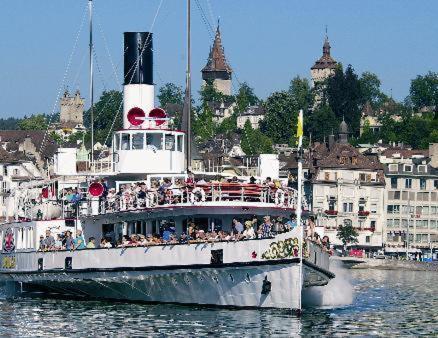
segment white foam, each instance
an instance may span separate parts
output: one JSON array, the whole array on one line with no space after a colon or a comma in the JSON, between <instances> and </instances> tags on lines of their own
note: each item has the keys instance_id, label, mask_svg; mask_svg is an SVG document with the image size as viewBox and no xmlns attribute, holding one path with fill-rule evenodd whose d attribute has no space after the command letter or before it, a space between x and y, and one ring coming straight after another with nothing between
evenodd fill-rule
<instances>
[{"instance_id":1,"label":"white foam","mask_svg":"<svg viewBox=\"0 0 438 338\"><path fill-rule=\"evenodd\" d=\"M336 307L340 307L352 304L354 297L354 290L351 281L351 277L347 269L342 266L342 262L330 261L330 270L335 273L336 277L329 281L328 285L321 287L311 287L303 290L302 297L303 306L308 307L324 307L329 308Z\"/></svg>"}]
</instances>

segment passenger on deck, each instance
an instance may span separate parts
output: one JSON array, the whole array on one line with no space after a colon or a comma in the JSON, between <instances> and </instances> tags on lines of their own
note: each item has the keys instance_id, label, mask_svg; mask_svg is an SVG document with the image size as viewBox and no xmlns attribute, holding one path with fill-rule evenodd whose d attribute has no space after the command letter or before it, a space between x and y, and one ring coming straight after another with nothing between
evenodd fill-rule
<instances>
[{"instance_id":1,"label":"passenger on deck","mask_svg":"<svg viewBox=\"0 0 438 338\"><path fill-rule=\"evenodd\" d=\"M88 243L86 247L88 248L86 249L92 249L96 248L95 242L95 238L94 237L90 237Z\"/></svg>"},{"instance_id":2,"label":"passenger on deck","mask_svg":"<svg viewBox=\"0 0 438 338\"><path fill-rule=\"evenodd\" d=\"M294 229L297 225L296 219L296 215L295 214L291 214L290 216L290 220L287 221L285 225L285 229L286 231L290 231Z\"/></svg>"},{"instance_id":3,"label":"passenger on deck","mask_svg":"<svg viewBox=\"0 0 438 338\"><path fill-rule=\"evenodd\" d=\"M284 231L284 226L283 222L282 217L277 217L277 220L276 218L273 228L273 232L276 234L285 232Z\"/></svg>"},{"instance_id":4,"label":"passenger on deck","mask_svg":"<svg viewBox=\"0 0 438 338\"><path fill-rule=\"evenodd\" d=\"M325 251L329 251L330 249L330 245L329 238L327 235L323 237L321 243L323 247L323 248Z\"/></svg>"},{"instance_id":5,"label":"passenger on deck","mask_svg":"<svg viewBox=\"0 0 438 338\"><path fill-rule=\"evenodd\" d=\"M267 215L263 217L264 223L260 226L259 233L259 237L264 238L272 237L271 236L272 227L272 223L270 217L270 216Z\"/></svg>"},{"instance_id":6,"label":"passenger on deck","mask_svg":"<svg viewBox=\"0 0 438 338\"><path fill-rule=\"evenodd\" d=\"M62 238L61 234L57 234L54 246L54 249L58 250L62 250L63 249Z\"/></svg>"},{"instance_id":7,"label":"passenger on deck","mask_svg":"<svg viewBox=\"0 0 438 338\"><path fill-rule=\"evenodd\" d=\"M46 230L46 237L45 237L43 242L44 250L51 250L55 249L55 240L53 236L52 237L51 232L50 230Z\"/></svg>"},{"instance_id":8,"label":"passenger on deck","mask_svg":"<svg viewBox=\"0 0 438 338\"><path fill-rule=\"evenodd\" d=\"M112 248L112 246L110 242L106 240L108 239L105 238L103 238L101 239L100 248Z\"/></svg>"},{"instance_id":9,"label":"passenger on deck","mask_svg":"<svg viewBox=\"0 0 438 338\"><path fill-rule=\"evenodd\" d=\"M188 242L188 238L186 234L187 233L182 233L179 239L179 243L182 244L187 244Z\"/></svg>"},{"instance_id":10,"label":"passenger on deck","mask_svg":"<svg viewBox=\"0 0 438 338\"><path fill-rule=\"evenodd\" d=\"M44 249L44 236L42 235L40 235L39 246L39 251L43 251Z\"/></svg>"},{"instance_id":11,"label":"passenger on deck","mask_svg":"<svg viewBox=\"0 0 438 338\"><path fill-rule=\"evenodd\" d=\"M82 234L82 231L78 229L76 233L76 237L73 241L73 250L79 250L84 249L86 248L85 241L85 240Z\"/></svg>"},{"instance_id":12,"label":"passenger on deck","mask_svg":"<svg viewBox=\"0 0 438 338\"><path fill-rule=\"evenodd\" d=\"M307 237L311 239L315 238L314 237L315 232L315 228L314 217L312 216L310 216L307 222Z\"/></svg>"},{"instance_id":13,"label":"passenger on deck","mask_svg":"<svg viewBox=\"0 0 438 338\"><path fill-rule=\"evenodd\" d=\"M253 226L252 221L248 221L250 220L246 221L245 222L245 226L246 228L243 234L244 239L252 239L256 238L256 235Z\"/></svg>"},{"instance_id":14,"label":"passenger on deck","mask_svg":"<svg viewBox=\"0 0 438 338\"><path fill-rule=\"evenodd\" d=\"M244 229L243 225L242 224L238 219L234 218L233 219L233 231L235 234L239 234L243 233Z\"/></svg>"},{"instance_id":15,"label":"passenger on deck","mask_svg":"<svg viewBox=\"0 0 438 338\"><path fill-rule=\"evenodd\" d=\"M72 250L74 247L74 240L73 240L71 232L67 230L65 233L63 241L63 247L66 248L64 249L69 251Z\"/></svg>"}]
</instances>

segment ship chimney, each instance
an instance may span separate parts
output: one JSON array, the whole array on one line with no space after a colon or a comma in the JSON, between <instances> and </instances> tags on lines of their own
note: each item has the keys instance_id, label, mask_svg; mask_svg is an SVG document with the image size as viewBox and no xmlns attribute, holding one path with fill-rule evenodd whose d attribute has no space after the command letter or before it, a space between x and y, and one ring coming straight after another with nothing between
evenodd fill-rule
<instances>
[{"instance_id":1,"label":"ship chimney","mask_svg":"<svg viewBox=\"0 0 438 338\"><path fill-rule=\"evenodd\" d=\"M153 54L152 45L153 47L152 33L148 32L124 32L124 108L123 125L124 129L141 129L144 122L144 118L149 116L149 112L154 108L153 60Z\"/></svg>"}]
</instances>

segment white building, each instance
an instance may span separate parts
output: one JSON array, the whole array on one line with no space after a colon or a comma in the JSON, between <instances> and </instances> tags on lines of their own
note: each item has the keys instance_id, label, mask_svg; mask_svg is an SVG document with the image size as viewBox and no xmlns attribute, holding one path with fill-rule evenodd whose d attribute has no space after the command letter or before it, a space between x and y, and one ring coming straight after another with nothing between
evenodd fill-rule
<instances>
[{"instance_id":1,"label":"white building","mask_svg":"<svg viewBox=\"0 0 438 338\"><path fill-rule=\"evenodd\" d=\"M438 248L438 171L437 167L438 157L438 144L431 144L429 150L414 150L399 148L390 148L381 153L380 160L385 165L387 210L386 221L387 226L385 234L386 252L405 252L408 244L410 252L422 251L427 252L434 248Z\"/></svg>"},{"instance_id":2,"label":"white building","mask_svg":"<svg viewBox=\"0 0 438 338\"><path fill-rule=\"evenodd\" d=\"M0 204L0 219L2 222L14 217L16 211L14 207L15 199L14 191L22 182L39 181L44 178L43 174L32 161L26 158L24 154L15 154L11 155L2 148L0 148L0 169L1 177Z\"/></svg>"},{"instance_id":3,"label":"white building","mask_svg":"<svg viewBox=\"0 0 438 338\"><path fill-rule=\"evenodd\" d=\"M259 122L263 120L265 116L265 111L263 107L259 106L250 106L246 111L242 113L237 116L237 128L243 129L245 124L247 120L249 120L253 129L259 129Z\"/></svg>"},{"instance_id":4,"label":"white building","mask_svg":"<svg viewBox=\"0 0 438 338\"><path fill-rule=\"evenodd\" d=\"M383 173L383 168L376 157L371 158L362 154L355 148L346 142L346 129L344 121L341 126L339 143L321 144L312 151L312 162L316 169L313 179L313 185L312 208L318 219L319 231L329 237L331 243L335 245L343 244L337 237L337 232L339 225L351 224L359 234L356 246L367 250L376 250L382 247L385 224L385 183Z\"/></svg>"}]
</instances>

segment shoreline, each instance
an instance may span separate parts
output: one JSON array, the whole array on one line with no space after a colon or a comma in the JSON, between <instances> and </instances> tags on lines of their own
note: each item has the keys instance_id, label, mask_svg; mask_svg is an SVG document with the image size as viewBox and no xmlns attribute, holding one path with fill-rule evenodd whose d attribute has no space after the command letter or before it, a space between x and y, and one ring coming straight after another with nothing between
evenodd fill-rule
<instances>
[{"instance_id":1,"label":"shoreline","mask_svg":"<svg viewBox=\"0 0 438 338\"><path fill-rule=\"evenodd\" d=\"M331 257L331 262L342 262L343 266L349 269L368 269L391 270L399 270L422 271L429 271L438 272L438 262L429 262L409 261L386 259L360 258L350 257Z\"/></svg>"}]
</instances>

